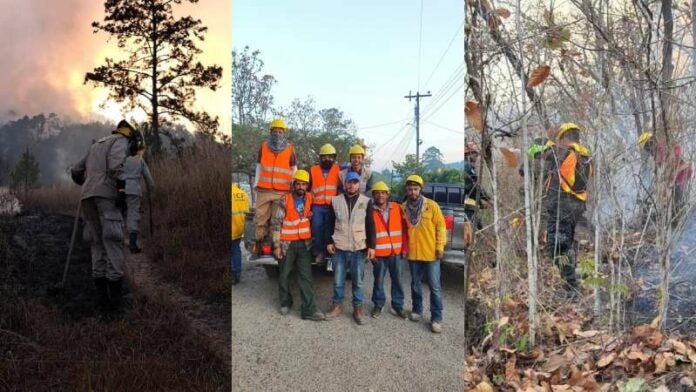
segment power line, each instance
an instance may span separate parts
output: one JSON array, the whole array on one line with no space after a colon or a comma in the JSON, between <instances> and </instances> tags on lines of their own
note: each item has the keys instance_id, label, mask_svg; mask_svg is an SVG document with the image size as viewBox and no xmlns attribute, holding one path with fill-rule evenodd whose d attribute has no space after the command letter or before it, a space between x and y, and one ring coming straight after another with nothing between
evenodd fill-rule
<instances>
[{"instance_id":1,"label":"power line","mask_svg":"<svg viewBox=\"0 0 696 392\"><path fill-rule=\"evenodd\" d=\"M461 83L454 91L453 89L452 93L443 101L441 101L440 105L436 108L428 112L424 120L426 120L430 118L437 112L445 106L453 96L463 88L465 83L463 79Z\"/></svg>"},{"instance_id":2,"label":"power line","mask_svg":"<svg viewBox=\"0 0 696 392\"><path fill-rule=\"evenodd\" d=\"M408 120L408 118L402 118L402 119L386 123L379 124L361 127L357 127L361 130L375 128L396 124L406 120Z\"/></svg>"},{"instance_id":3,"label":"power line","mask_svg":"<svg viewBox=\"0 0 696 392\"><path fill-rule=\"evenodd\" d=\"M413 96L410 91L408 95L403 98L409 98L409 103L413 97L416 101L414 112L415 116L416 140L416 164L419 160L419 149L421 144L419 127L420 123L420 98L430 97L432 96L428 90L428 94L421 94L418 92Z\"/></svg>"},{"instance_id":4,"label":"power line","mask_svg":"<svg viewBox=\"0 0 696 392\"><path fill-rule=\"evenodd\" d=\"M423 121L438 128L454 133L462 135L464 132L440 125L424 119Z\"/></svg>"},{"instance_id":5,"label":"power line","mask_svg":"<svg viewBox=\"0 0 696 392\"><path fill-rule=\"evenodd\" d=\"M426 114L441 101L446 94L448 94L450 89L464 76L464 72L465 64L462 62L454 71L447 80L441 87L434 95L435 97L430 103L424 110L424 114Z\"/></svg>"},{"instance_id":6,"label":"power line","mask_svg":"<svg viewBox=\"0 0 696 392\"><path fill-rule=\"evenodd\" d=\"M424 84L424 87L428 85L429 81L431 80L435 73L438 69L452 45L458 36L464 25L464 21L462 21L454 34L449 42L448 46L442 54L435 67Z\"/></svg>"}]
</instances>

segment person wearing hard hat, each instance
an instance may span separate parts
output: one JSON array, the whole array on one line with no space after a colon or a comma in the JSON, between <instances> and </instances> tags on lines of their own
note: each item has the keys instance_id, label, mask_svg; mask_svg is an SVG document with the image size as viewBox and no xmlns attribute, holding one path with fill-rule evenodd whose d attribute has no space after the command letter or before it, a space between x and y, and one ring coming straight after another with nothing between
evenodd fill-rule
<instances>
[{"instance_id":1,"label":"person wearing hard hat","mask_svg":"<svg viewBox=\"0 0 696 392\"><path fill-rule=\"evenodd\" d=\"M547 176L544 188L545 192L544 202L548 217L547 228L547 235L548 243L547 252L559 269L565 282L564 287L567 296L572 298L578 295L578 284L575 270L576 264L576 257L573 246L576 224L584 213L586 203L589 197L588 187L592 172L589 149L580 144L580 127L573 123L564 123L559 128L556 134L557 143L547 153Z\"/></svg>"},{"instance_id":2,"label":"person wearing hard hat","mask_svg":"<svg viewBox=\"0 0 696 392\"><path fill-rule=\"evenodd\" d=\"M398 203L389 201L390 189L382 180L372 186L373 206L373 216L376 236L375 257L372 261L374 281L372 299L374 305L371 315L374 319L379 317L385 304L384 281L388 270L391 280L391 306L395 313L404 320L409 316L403 308L404 304L404 296L401 278L401 255L402 251L405 225L401 208Z\"/></svg>"},{"instance_id":3,"label":"person wearing hard hat","mask_svg":"<svg viewBox=\"0 0 696 392\"><path fill-rule=\"evenodd\" d=\"M344 191L345 183L348 173L353 172L357 173L359 177L359 192L364 195L369 197L370 196L369 192L372 186L373 179L372 175L372 171L364 166L365 150L360 144L355 144L349 151L350 166L340 171L339 176L340 180L339 185L339 192Z\"/></svg>"},{"instance_id":4,"label":"person wearing hard hat","mask_svg":"<svg viewBox=\"0 0 696 392\"><path fill-rule=\"evenodd\" d=\"M138 244L138 238L140 230L140 211L142 192L140 181L143 177L148 192L151 194L154 189L154 182L148 166L144 159L145 148L145 144L141 142L138 146L138 150L136 154L127 158L124 166L125 184L125 189L127 209L126 214L126 224L129 235L129 248L131 253L140 253L141 249Z\"/></svg>"},{"instance_id":5,"label":"person wearing hard hat","mask_svg":"<svg viewBox=\"0 0 696 392\"><path fill-rule=\"evenodd\" d=\"M311 267L312 259L310 250L312 241L311 222L312 194L307 192L310 179L309 173L304 170L298 170L293 177L293 191L281 197L279 206L274 215L272 225L272 231L274 254L280 265L279 285L280 309L281 315L287 315L292 307L293 301L289 288L289 275L293 270L297 270L298 283L302 299L301 312L302 319L318 321L326 319L324 315L316 306Z\"/></svg>"},{"instance_id":6,"label":"person wearing hard hat","mask_svg":"<svg viewBox=\"0 0 696 392\"><path fill-rule=\"evenodd\" d=\"M423 196L421 192L424 185L423 179L417 175L411 175L406 180L407 199L401 206L407 229L407 237L404 255L408 260L411 277L412 311L409 318L415 322L421 321L423 311L423 295L421 281L424 274L426 275L430 292L431 330L434 334L442 332L443 308L443 293L441 285L441 261L446 243L446 229L444 216L438 204L432 200Z\"/></svg>"},{"instance_id":7,"label":"person wearing hard hat","mask_svg":"<svg viewBox=\"0 0 696 392\"><path fill-rule=\"evenodd\" d=\"M98 306L104 310L115 310L120 307L122 296L122 284L125 258L123 248L123 218L121 212L126 203L124 166L127 156L136 154L138 143L142 140L142 136L138 130L123 119L118 123L117 128L111 135L103 137L92 144L86 154L71 170L71 176L74 182L81 186L81 210L85 221L84 238L91 242L92 274L99 298Z\"/></svg>"},{"instance_id":8,"label":"person wearing hard hat","mask_svg":"<svg viewBox=\"0 0 696 392\"><path fill-rule=\"evenodd\" d=\"M313 197L312 212L312 233L324 233L327 228L327 221L329 213L331 209L331 199L338 194L339 182L340 182L339 175L340 170L339 165L335 162L336 158L336 149L330 144L325 144L320 148L319 157L320 161L310 169L310 189ZM324 235L315 235L313 238L313 250L317 262L321 262L325 259L326 244Z\"/></svg>"},{"instance_id":9,"label":"person wearing hard hat","mask_svg":"<svg viewBox=\"0 0 696 392\"><path fill-rule=\"evenodd\" d=\"M480 154L480 149L477 143L471 141L466 144L464 152L465 159L463 168L464 178L465 208L465 214L468 220L465 230L473 232L474 228L480 228L480 223L477 218L476 213L479 208L488 208L491 206L490 197L483 189L479 182L477 172L475 167ZM469 224L474 227L469 228Z\"/></svg>"},{"instance_id":10,"label":"person wearing hard hat","mask_svg":"<svg viewBox=\"0 0 696 392\"><path fill-rule=\"evenodd\" d=\"M292 179L297 167L295 152L293 145L288 142L286 138L287 126L284 120L276 117L269 126L270 134L268 140L264 141L260 147L253 188L257 193L254 218L256 247L257 254L260 254L264 238L268 235L270 221L274 207L281 197L291 191Z\"/></svg>"},{"instance_id":11,"label":"person wearing hard hat","mask_svg":"<svg viewBox=\"0 0 696 392\"><path fill-rule=\"evenodd\" d=\"M241 240L244 234L246 215L249 210L249 197L246 192L239 187L237 183L232 183L231 188L231 222L232 244L231 248L232 268L232 284L234 285L240 282L241 278L242 265Z\"/></svg>"},{"instance_id":12,"label":"person wearing hard hat","mask_svg":"<svg viewBox=\"0 0 696 392\"><path fill-rule=\"evenodd\" d=\"M332 256L334 274L332 306L327 315L327 319L334 319L342 314L342 306L346 273L349 268L352 282L353 316L356 323L361 326L364 322L363 299L363 289L364 267L366 260L374 258L376 237L373 215L373 204L371 199L360 193L360 175L356 172L348 172L345 181L345 193L331 198L332 208L329 214L329 229L326 233L327 237L327 250Z\"/></svg>"}]
</instances>

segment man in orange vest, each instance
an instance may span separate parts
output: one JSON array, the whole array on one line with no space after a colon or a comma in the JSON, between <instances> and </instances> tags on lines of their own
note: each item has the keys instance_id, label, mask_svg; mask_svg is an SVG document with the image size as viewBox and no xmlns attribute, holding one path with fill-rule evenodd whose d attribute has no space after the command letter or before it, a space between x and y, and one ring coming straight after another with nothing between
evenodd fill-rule
<instances>
[{"instance_id":1,"label":"man in orange vest","mask_svg":"<svg viewBox=\"0 0 696 392\"><path fill-rule=\"evenodd\" d=\"M384 281L388 269L391 279L391 305L396 314L404 320L409 316L403 308L404 302L404 294L401 279L401 258L405 226L400 205L395 202L388 201L390 191L385 182L379 181L372 186L373 204L373 212L376 236L375 259L372 260L374 281L372 299L374 307L370 315L374 318L379 317L386 300L384 288Z\"/></svg>"},{"instance_id":2,"label":"man in orange vest","mask_svg":"<svg viewBox=\"0 0 696 392\"><path fill-rule=\"evenodd\" d=\"M296 157L293 145L288 142L285 136L287 126L284 120L277 118L270 123L270 138L263 142L259 152L255 176L254 189L257 193L254 221L256 246L257 252L261 252L261 245L269 230L269 225L272 214L274 203L291 190L293 175L297 169Z\"/></svg>"},{"instance_id":3,"label":"man in orange vest","mask_svg":"<svg viewBox=\"0 0 696 392\"><path fill-rule=\"evenodd\" d=\"M331 209L331 201L332 197L337 195L339 183L339 174L340 170L339 165L335 162L336 156L336 149L330 144L326 144L321 147L319 154L320 162L310 169L310 187L313 199L312 210L312 233L324 233L327 229L327 222L329 213ZM324 235L315 235L313 239L313 248L317 262L322 262L325 257L326 245Z\"/></svg>"},{"instance_id":4,"label":"man in orange vest","mask_svg":"<svg viewBox=\"0 0 696 392\"><path fill-rule=\"evenodd\" d=\"M301 313L302 318L316 321L325 320L325 315L317 309L312 281L311 261L311 247L312 237L310 220L311 216L312 195L307 193L310 177L308 172L304 170L299 170L294 174L293 192L282 196L279 208L277 209L273 219L272 232L274 251L275 257L280 261L279 294L281 305L280 311L281 315L287 315L293 303L289 288L289 276L293 269L297 269L298 281L302 300Z\"/></svg>"},{"instance_id":5,"label":"man in orange vest","mask_svg":"<svg viewBox=\"0 0 696 392\"><path fill-rule=\"evenodd\" d=\"M545 193L543 200L548 216L547 227L548 253L558 267L565 282L564 286L567 296L572 298L578 295L578 284L575 270L576 266L576 255L573 247L575 231L578 220L582 217L589 194L587 190L592 173L592 167L590 161L590 150L580 144L580 129L575 123L563 123L555 135L559 144L548 143L549 149L544 153L547 163L548 172L544 189Z\"/></svg>"}]
</instances>

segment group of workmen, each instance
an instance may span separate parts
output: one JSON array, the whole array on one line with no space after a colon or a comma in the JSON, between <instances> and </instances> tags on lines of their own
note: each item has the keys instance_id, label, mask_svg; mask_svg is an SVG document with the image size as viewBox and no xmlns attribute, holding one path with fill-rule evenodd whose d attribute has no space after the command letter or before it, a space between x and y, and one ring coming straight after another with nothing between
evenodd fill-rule
<instances>
[{"instance_id":1,"label":"group of workmen","mask_svg":"<svg viewBox=\"0 0 696 392\"><path fill-rule=\"evenodd\" d=\"M364 166L365 149L357 144L349 150L350 164L343 168L336 162L336 149L328 143L319 150L319 163L306 170L298 170L293 146L286 140L287 125L281 118L270 123L270 137L261 144L253 188L256 192L255 216L255 251L260 253L265 238L270 232L274 255L280 265L279 283L280 315L287 315L294 303L288 286L290 273L296 269L302 302L301 318L311 320L332 320L342 315L346 273L351 273L353 318L359 326L365 323L363 282L365 266L369 261L373 266L374 281L371 316L377 318L382 314L386 301L384 282L388 271L391 278L391 308L396 316L417 322L423 318L423 292L421 281L425 275L430 291L430 328L433 333L442 332L443 306L440 266L446 242L446 229L443 215L438 204L422 195L424 181L419 175L411 175L406 180L406 200L401 204L390 200L390 189L383 181L373 183L371 170ZM241 270L241 253L239 249L248 202L242 190L233 183L232 194L233 284L239 282ZM324 261L328 256L333 270L333 295L330 308L325 315L318 307L313 286L311 268L313 260ZM402 258L407 260L411 275L412 310L408 313L404 306L404 293L401 274Z\"/></svg>"},{"instance_id":2,"label":"group of workmen","mask_svg":"<svg viewBox=\"0 0 696 392\"><path fill-rule=\"evenodd\" d=\"M111 134L95 141L81 160L71 168L71 176L74 182L81 186L80 207L85 224L83 238L91 243L92 276L98 295L98 305L100 309L108 311L118 310L121 305L124 268L124 228L129 233L129 248L132 253L139 253L141 249L138 242L142 191L140 184L141 177L144 177L149 193L154 189L154 183L148 167L143 158L145 147L141 133L124 119Z\"/></svg>"}]
</instances>

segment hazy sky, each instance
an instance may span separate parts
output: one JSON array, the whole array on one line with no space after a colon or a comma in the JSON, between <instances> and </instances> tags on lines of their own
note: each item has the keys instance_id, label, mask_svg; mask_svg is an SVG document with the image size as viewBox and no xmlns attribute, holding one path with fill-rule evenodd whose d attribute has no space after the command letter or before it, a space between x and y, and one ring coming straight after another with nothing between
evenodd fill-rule
<instances>
[{"instance_id":1,"label":"hazy sky","mask_svg":"<svg viewBox=\"0 0 696 392\"><path fill-rule=\"evenodd\" d=\"M233 46L240 51L245 46L261 50L266 72L272 74L279 82L274 88L276 105L287 106L295 98L314 97L319 108L338 107L358 124L359 136L375 146L373 168L382 169L392 160L401 161L405 153L415 153L415 129L413 125L413 104L403 97L420 86L421 94L429 90L434 96L421 100L421 153L430 146L435 146L442 151L448 163L463 160L463 86L464 82L463 49L463 4L461 0L423 1L422 34L420 28L421 0L358 0L350 1L306 0L291 1L277 0L235 0L233 10Z\"/></svg>"},{"instance_id":2,"label":"hazy sky","mask_svg":"<svg viewBox=\"0 0 696 392\"><path fill-rule=\"evenodd\" d=\"M98 108L107 92L83 84L84 74L103 62L106 55L120 58L113 45L107 44L108 35L92 33L91 22L104 19L103 0L23 0L0 0L0 34L3 38L3 60L0 65L0 117L12 109L20 114L36 114L40 112L55 112L62 115L69 115L76 119L92 117L99 114L114 122L121 116L116 107ZM202 20L209 29L206 39L200 46L204 52L200 59L205 64L215 63L224 67L224 77L217 92L201 91L197 105L220 117L223 128L230 129L230 81L231 49L230 28L231 2L227 0L202 0L196 5L175 6L175 12L187 13Z\"/></svg>"}]
</instances>

